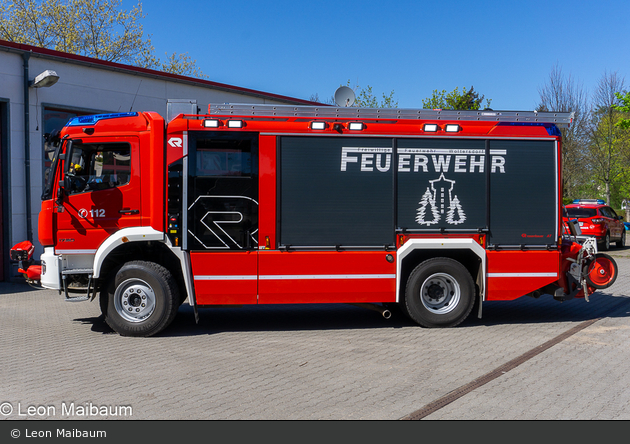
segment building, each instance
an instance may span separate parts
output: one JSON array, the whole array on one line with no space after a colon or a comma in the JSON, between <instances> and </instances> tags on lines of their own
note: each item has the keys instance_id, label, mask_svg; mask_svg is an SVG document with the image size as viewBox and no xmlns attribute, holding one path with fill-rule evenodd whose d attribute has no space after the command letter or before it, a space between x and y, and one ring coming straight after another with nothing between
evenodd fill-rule
<instances>
[{"instance_id":1,"label":"building","mask_svg":"<svg viewBox=\"0 0 630 444\"><path fill-rule=\"evenodd\" d=\"M47 163L44 154L44 134L62 127L69 119L78 115L136 111L155 111L167 118L167 100L179 100L191 112L205 112L209 103L236 103L315 104L309 101L178 75L116 63L0 40L0 281L18 277L17 265L9 261L9 250L14 244L29 239L36 245L35 255L39 256L43 250L37 241L37 228L43 173Z\"/></svg>"}]
</instances>

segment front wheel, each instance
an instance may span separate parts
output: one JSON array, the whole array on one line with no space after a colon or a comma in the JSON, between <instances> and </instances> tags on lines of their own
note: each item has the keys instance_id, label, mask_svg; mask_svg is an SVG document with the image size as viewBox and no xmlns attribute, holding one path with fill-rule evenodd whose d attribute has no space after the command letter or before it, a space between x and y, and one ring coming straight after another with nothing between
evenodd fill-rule
<instances>
[{"instance_id":1,"label":"front wheel","mask_svg":"<svg viewBox=\"0 0 630 444\"><path fill-rule=\"evenodd\" d=\"M413 321L424 327L454 327L466 319L472 310L475 300L475 285L469 272L461 263L449 258L433 258L423 262L415 268L408 279L405 294L405 305L406 311Z\"/></svg>"},{"instance_id":2,"label":"front wheel","mask_svg":"<svg viewBox=\"0 0 630 444\"><path fill-rule=\"evenodd\" d=\"M122 336L151 336L158 333L167 327L173 320L178 310L180 298L178 288L172 275L165 267L152 262L134 261L126 264L120 268L111 282L101 294L101 309L108 325Z\"/></svg>"},{"instance_id":3,"label":"front wheel","mask_svg":"<svg viewBox=\"0 0 630 444\"><path fill-rule=\"evenodd\" d=\"M618 248L624 248L626 244L626 233L625 228L622 232L620 240L616 242L617 249Z\"/></svg>"}]
</instances>

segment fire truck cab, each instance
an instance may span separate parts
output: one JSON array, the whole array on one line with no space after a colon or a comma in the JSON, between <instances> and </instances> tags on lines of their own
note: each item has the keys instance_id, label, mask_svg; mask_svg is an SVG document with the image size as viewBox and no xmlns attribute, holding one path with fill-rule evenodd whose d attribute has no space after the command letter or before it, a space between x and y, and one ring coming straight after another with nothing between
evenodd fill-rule
<instances>
[{"instance_id":1,"label":"fire truck cab","mask_svg":"<svg viewBox=\"0 0 630 444\"><path fill-rule=\"evenodd\" d=\"M154 112L109 114L74 118L48 143L51 164L46 173L39 223L39 240L44 248L40 265L33 265L30 245L17 245L11 253L28 279L63 293L69 302L98 298L107 323L121 335L151 336L167 328L185 299L196 309L203 306L258 304L335 303L368 304L386 314L389 304L398 304L411 319L424 327L451 327L459 324L485 300L510 300L526 295L552 294L559 301L586 295L612 284L617 272L613 258L597 253L596 246L576 244L562 234L560 175L561 134L557 127L570 124L572 115L564 113L376 109L213 104L205 115L180 115L168 122Z\"/></svg>"}]
</instances>

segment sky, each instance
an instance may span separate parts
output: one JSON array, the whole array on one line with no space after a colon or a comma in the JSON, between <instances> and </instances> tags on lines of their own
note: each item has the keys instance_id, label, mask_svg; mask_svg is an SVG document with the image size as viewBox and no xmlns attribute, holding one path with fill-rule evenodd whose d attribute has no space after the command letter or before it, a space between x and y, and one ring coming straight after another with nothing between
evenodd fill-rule
<instances>
[{"instance_id":1,"label":"sky","mask_svg":"<svg viewBox=\"0 0 630 444\"><path fill-rule=\"evenodd\" d=\"M210 81L308 100L316 93L322 100L332 97L337 87L348 84L357 90L370 86L378 98L393 91L399 108L422 108L422 100L431 96L434 90L447 91L472 87L490 101L494 110L534 110L539 100L539 91L547 82L555 65L591 93L605 73L616 73L630 85L630 0L571 1L559 0L492 0L384 1L220 0L181 0L177 2L162 0L142 1L144 32L150 35L157 57L166 58L166 53L187 53ZM137 0L123 0L122 5L126 10L137 4Z\"/></svg>"}]
</instances>

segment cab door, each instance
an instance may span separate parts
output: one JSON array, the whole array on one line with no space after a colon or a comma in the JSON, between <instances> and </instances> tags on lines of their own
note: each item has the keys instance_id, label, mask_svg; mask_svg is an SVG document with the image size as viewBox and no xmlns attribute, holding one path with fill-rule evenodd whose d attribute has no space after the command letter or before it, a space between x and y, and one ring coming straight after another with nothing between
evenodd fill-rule
<instances>
[{"instance_id":1,"label":"cab door","mask_svg":"<svg viewBox=\"0 0 630 444\"><path fill-rule=\"evenodd\" d=\"M185 209L186 232L184 248L190 252L196 299L199 305L257 304L258 283L258 134L246 132L206 131L188 133L188 181L186 187Z\"/></svg>"},{"instance_id":2,"label":"cab door","mask_svg":"<svg viewBox=\"0 0 630 444\"><path fill-rule=\"evenodd\" d=\"M87 141L76 140L69 144L65 154L62 176L63 188L55 210L56 236L56 253L61 254L94 254L103 241L119 229L141 225L140 186L139 141L137 137L109 137L107 138L94 138Z\"/></svg>"}]
</instances>

